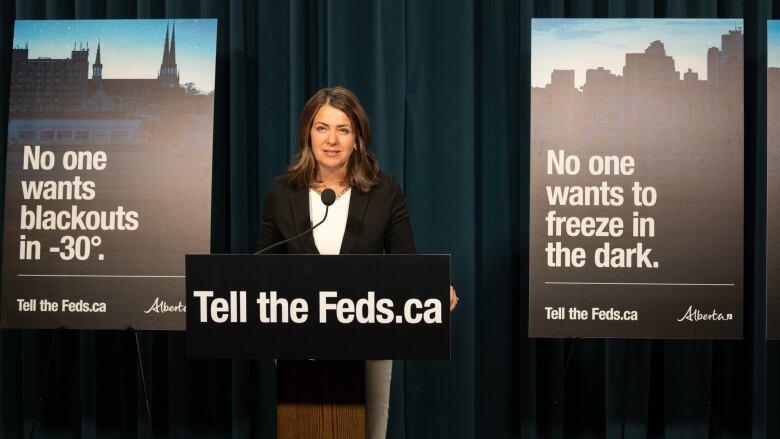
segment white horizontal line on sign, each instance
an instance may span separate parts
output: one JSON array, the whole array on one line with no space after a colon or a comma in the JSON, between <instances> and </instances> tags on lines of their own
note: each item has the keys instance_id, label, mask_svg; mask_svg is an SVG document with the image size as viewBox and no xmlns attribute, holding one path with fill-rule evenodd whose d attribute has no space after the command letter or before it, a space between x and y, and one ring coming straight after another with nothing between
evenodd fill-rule
<instances>
[{"instance_id":1,"label":"white horizontal line on sign","mask_svg":"<svg viewBox=\"0 0 780 439\"><path fill-rule=\"evenodd\" d=\"M656 283L634 282L567 282L545 281L544 284L567 285L629 285L646 286L650 285L669 286L735 286L735 283Z\"/></svg>"},{"instance_id":2,"label":"white horizontal line on sign","mask_svg":"<svg viewBox=\"0 0 780 439\"><path fill-rule=\"evenodd\" d=\"M103 278L184 278L184 275L100 275L78 274L17 274L18 277L70 277Z\"/></svg>"}]
</instances>

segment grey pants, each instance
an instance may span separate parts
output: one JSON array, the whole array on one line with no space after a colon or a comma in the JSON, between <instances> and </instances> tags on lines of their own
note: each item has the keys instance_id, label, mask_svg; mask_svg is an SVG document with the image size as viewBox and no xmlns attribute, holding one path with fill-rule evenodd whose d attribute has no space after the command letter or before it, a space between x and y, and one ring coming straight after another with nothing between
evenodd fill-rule
<instances>
[{"instance_id":1,"label":"grey pants","mask_svg":"<svg viewBox=\"0 0 780 439\"><path fill-rule=\"evenodd\" d=\"M392 370L392 360L366 360L365 365L366 409L366 439L385 439L388 425L390 389Z\"/></svg>"}]
</instances>

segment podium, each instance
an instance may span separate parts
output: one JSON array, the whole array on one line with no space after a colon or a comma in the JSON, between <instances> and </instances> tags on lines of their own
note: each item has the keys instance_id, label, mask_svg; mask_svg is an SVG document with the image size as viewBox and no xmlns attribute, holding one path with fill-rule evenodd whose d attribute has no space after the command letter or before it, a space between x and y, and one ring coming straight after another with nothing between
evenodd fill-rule
<instances>
[{"instance_id":1,"label":"podium","mask_svg":"<svg viewBox=\"0 0 780 439\"><path fill-rule=\"evenodd\" d=\"M277 360L277 439L310 438L365 438L366 421L364 361L355 360L339 361Z\"/></svg>"},{"instance_id":2,"label":"podium","mask_svg":"<svg viewBox=\"0 0 780 439\"><path fill-rule=\"evenodd\" d=\"M363 364L365 359L450 359L449 311L450 255L186 255L187 315L186 341L188 356L194 358L272 358L277 360L277 429L279 438L365 437L365 382Z\"/></svg>"}]
</instances>

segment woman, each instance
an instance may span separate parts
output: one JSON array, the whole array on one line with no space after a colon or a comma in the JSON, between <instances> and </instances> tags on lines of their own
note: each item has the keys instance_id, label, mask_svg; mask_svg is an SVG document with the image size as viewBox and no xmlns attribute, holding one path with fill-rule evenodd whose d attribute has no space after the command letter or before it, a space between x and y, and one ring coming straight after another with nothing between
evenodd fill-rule
<instances>
[{"instance_id":1,"label":"woman","mask_svg":"<svg viewBox=\"0 0 780 439\"><path fill-rule=\"evenodd\" d=\"M356 96L348 89L341 87L320 89L304 106L299 122L299 152L293 164L289 166L285 175L276 178L266 194L260 236L259 248L263 248L297 235L321 220L326 209L319 196L328 187L336 192L337 199L329 209L328 219L313 232L275 248L276 253L315 254L380 254L384 253L411 254L416 252L409 218L404 197L398 185L391 176L380 171L377 159L368 151L371 141L371 133L368 119ZM366 361L366 425L368 438L384 438L387 426L392 361L388 360ZM458 301L455 290L450 287L450 310L454 309Z\"/></svg>"}]
</instances>

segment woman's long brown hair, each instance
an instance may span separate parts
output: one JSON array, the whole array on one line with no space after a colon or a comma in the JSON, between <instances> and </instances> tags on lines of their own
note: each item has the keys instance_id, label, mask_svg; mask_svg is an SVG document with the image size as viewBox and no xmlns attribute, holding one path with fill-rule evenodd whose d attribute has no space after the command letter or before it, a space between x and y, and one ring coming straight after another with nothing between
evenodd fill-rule
<instances>
[{"instance_id":1,"label":"woman's long brown hair","mask_svg":"<svg viewBox=\"0 0 780 439\"><path fill-rule=\"evenodd\" d=\"M321 107L326 104L342 111L348 116L353 126L356 143L356 150L351 153L347 165L347 183L354 188L362 192L367 192L379 182L379 167L378 160L368 151L371 141L371 132L368 118L363 108L354 93L341 86L321 89L308 100L303 109L299 121L298 134L299 152L294 161L287 169L288 181L297 188L309 188L317 179L317 162L310 143L310 134L315 116Z\"/></svg>"}]
</instances>

